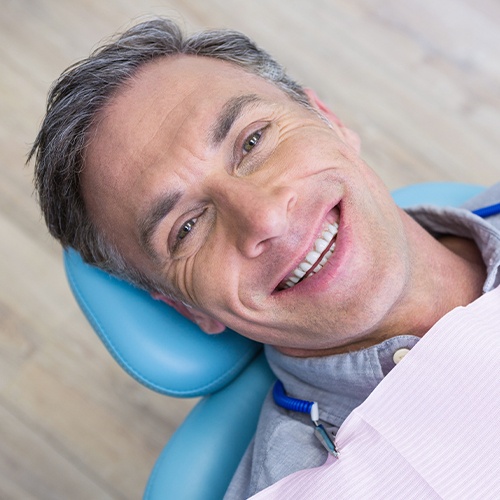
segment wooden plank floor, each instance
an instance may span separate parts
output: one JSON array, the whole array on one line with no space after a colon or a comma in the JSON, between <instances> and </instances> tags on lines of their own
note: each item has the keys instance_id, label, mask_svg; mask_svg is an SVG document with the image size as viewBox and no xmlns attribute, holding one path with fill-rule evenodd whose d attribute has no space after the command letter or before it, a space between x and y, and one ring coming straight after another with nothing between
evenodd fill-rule
<instances>
[{"instance_id":1,"label":"wooden plank floor","mask_svg":"<svg viewBox=\"0 0 500 500\"><path fill-rule=\"evenodd\" d=\"M181 21L187 30L227 26L245 31L283 62L299 81L314 88L345 122L361 134L364 156L391 188L422 181L451 180L487 184L500 180L500 5L493 0L256 0L177 0L134 1L128 0L2 0L0 22L0 499L139 499L157 454L193 403L159 396L138 385L117 367L95 337L76 306L63 275L60 248L48 238L32 195L31 168L24 166L25 155L40 122L49 85L65 67L84 56L103 38L140 16L153 13L169 15Z\"/></svg>"}]
</instances>

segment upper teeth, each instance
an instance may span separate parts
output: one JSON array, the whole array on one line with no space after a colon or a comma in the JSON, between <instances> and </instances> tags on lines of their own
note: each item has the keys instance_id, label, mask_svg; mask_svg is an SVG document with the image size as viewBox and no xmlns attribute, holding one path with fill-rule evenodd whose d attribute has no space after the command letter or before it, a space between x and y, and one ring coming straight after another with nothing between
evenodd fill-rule
<instances>
[{"instance_id":1,"label":"upper teeth","mask_svg":"<svg viewBox=\"0 0 500 500\"><path fill-rule=\"evenodd\" d=\"M338 223L327 224L319 238L315 241L313 249L306 255L304 259L288 278L282 288L290 288L292 287L305 277L308 277L318 272L326 263L332 254L335 248L335 242L331 242L338 232ZM318 261L328 247L328 250L319 262Z\"/></svg>"}]
</instances>

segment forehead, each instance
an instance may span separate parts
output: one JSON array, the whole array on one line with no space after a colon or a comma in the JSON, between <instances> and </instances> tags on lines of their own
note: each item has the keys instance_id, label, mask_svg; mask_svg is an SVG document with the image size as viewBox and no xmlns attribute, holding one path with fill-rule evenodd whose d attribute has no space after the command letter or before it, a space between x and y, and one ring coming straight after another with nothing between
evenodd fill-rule
<instances>
[{"instance_id":1,"label":"forehead","mask_svg":"<svg viewBox=\"0 0 500 500\"><path fill-rule=\"evenodd\" d=\"M157 60L144 66L138 72L111 101L106 110L104 117L104 125L109 128L120 128L126 142L133 139L138 143L142 136L147 135L151 127L164 127L169 124L176 128L195 120L204 118L208 120L215 118L213 113L218 113L228 98L253 92L272 98L284 98L284 93L274 85L257 76L246 71L232 63L211 58L181 55Z\"/></svg>"},{"instance_id":2,"label":"forehead","mask_svg":"<svg viewBox=\"0 0 500 500\"><path fill-rule=\"evenodd\" d=\"M144 66L110 101L103 111L88 145L86 161L91 172L95 165L117 163L121 165L145 163L151 154L158 155L155 141L161 139L163 153L169 155L171 143L188 142L191 147L205 138L213 121L231 97L253 93L272 100L288 99L283 92L274 85L255 75L247 72L234 64L212 58L183 55L161 58ZM97 168L93 174L110 173L108 169Z\"/></svg>"}]
</instances>

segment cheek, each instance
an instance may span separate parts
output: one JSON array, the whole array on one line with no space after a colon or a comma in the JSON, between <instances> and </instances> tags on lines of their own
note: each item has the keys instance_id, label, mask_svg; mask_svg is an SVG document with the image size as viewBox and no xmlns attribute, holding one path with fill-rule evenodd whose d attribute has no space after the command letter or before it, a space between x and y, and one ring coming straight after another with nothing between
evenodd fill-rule
<instances>
[{"instance_id":1,"label":"cheek","mask_svg":"<svg viewBox=\"0 0 500 500\"><path fill-rule=\"evenodd\" d=\"M238 274L236 267L228 254L227 249L213 241L213 239L209 239L193 258L187 264L187 270L186 275L188 278L187 287L196 303L204 307L221 307L231 294L235 286L235 281Z\"/></svg>"}]
</instances>

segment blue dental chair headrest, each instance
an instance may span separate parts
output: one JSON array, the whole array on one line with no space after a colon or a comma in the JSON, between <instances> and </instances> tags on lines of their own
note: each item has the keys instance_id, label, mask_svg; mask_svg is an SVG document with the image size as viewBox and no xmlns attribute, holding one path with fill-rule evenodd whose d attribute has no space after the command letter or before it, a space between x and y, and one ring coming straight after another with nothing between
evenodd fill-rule
<instances>
[{"instance_id":1,"label":"blue dental chair headrest","mask_svg":"<svg viewBox=\"0 0 500 500\"><path fill-rule=\"evenodd\" d=\"M123 369L145 386L160 393L176 397L191 397L202 396L216 392L234 379L262 349L262 345L247 339L228 329L222 334L206 335L193 323L162 302L152 299L149 294L92 266L84 263L76 251L69 249L64 254L65 267L70 286L83 312L106 347Z\"/></svg>"}]
</instances>

